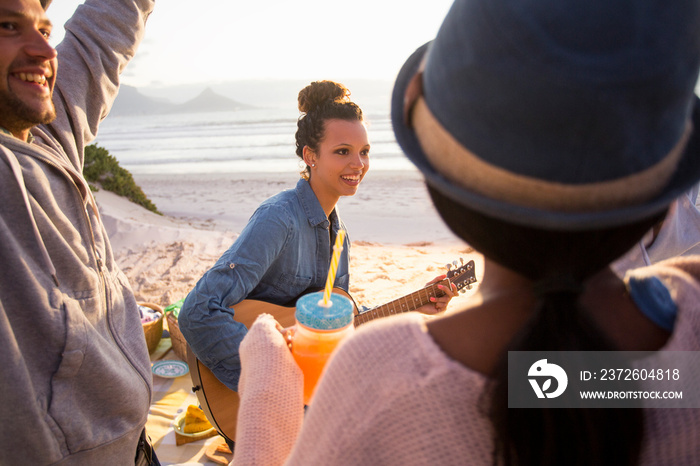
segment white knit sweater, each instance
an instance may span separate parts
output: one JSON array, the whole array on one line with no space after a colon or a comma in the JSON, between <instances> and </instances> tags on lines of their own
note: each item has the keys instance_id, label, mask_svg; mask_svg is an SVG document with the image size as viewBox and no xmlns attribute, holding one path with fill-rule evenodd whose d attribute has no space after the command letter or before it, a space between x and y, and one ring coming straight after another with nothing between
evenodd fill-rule
<instances>
[{"instance_id":1,"label":"white knit sweater","mask_svg":"<svg viewBox=\"0 0 700 466\"><path fill-rule=\"evenodd\" d=\"M413 313L376 321L362 327L333 356L305 419L302 408L302 376L270 316L260 317L240 346L243 371L239 387L241 398L235 456L232 465L273 464L336 465L455 465L492 464L493 443L490 422L481 410L485 405L481 397L486 378L451 359L432 340L420 315ZM700 464L700 409L657 409L645 411L646 430L641 464ZM651 267L645 273L657 275L666 284L679 308L674 332L664 350L700 351L700 255Z\"/></svg>"}]
</instances>

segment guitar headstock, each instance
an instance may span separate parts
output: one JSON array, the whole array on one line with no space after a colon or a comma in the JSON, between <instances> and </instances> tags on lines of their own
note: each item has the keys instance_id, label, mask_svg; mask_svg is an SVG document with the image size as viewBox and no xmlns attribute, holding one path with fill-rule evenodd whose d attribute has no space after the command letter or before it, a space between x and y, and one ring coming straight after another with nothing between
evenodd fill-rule
<instances>
[{"instance_id":1,"label":"guitar headstock","mask_svg":"<svg viewBox=\"0 0 700 466\"><path fill-rule=\"evenodd\" d=\"M455 285L459 291L464 291L464 287L468 290L471 289L471 285L477 282L475 274L475 264L473 260L468 261L466 265L461 257L459 262L455 261L451 264L447 264L448 271L447 276L451 283Z\"/></svg>"}]
</instances>

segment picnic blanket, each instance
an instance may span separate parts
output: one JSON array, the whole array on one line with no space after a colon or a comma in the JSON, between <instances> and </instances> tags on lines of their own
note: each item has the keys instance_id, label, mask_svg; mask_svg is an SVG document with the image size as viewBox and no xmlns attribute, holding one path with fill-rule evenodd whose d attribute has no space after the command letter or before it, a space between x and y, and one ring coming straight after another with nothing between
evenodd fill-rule
<instances>
[{"instance_id":1,"label":"picnic blanket","mask_svg":"<svg viewBox=\"0 0 700 466\"><path fill-rule=\"evenodd\" d=\"M172 378L153 375L153 397L146 426L146 430L152 441L158 458L162 465L212 465L222 464L210 460L207 456L207 452L212 453L218 445L224 441L220 435L176 446L176 436L173 426L173 422L177 416L187 411L188 405L199 405L198 399L192 391L192 381L189 373L182 376ZM157 347L151 355L151 362L170 359L178 360L176 354L171 350L172 346L170 338L162 338Z\"/></svg>"}]
</instances>

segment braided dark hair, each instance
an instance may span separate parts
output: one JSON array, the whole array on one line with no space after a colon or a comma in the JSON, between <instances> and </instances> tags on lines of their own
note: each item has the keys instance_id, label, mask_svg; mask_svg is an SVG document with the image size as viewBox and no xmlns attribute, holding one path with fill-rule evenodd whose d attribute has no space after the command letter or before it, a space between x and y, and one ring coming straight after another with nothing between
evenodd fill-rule
<instances>
[{"instance_id":1,"label":"braided dark hair","mask_svg":"<svg viewBox=\"0 0 700 466\"><path fill-rule=\"evenodd\" d=\"M298 107L301 114L297 122L297 131L295 135L296 143L296 154L303 162L303 150L306 145L316 152L319 144L324 138L325 122L331 119L338 119L350 121L364 121L363 114L359 106L350 100L350 92L343 84L325 80L313 82L300 91L298 95ZM300 175L308 180L310 170L307 165Z\"/></svg>"},{"instance_id":2,"label":"braided dark hair","mask_svg":"<svg viewBox=\"0 0 700 466\"><path fill-rule=\"evenodd\" d=\"M643 434L643 414L641 409L607 408L508 409L507 351L613 351L617 348L578 301L583 286L537 287L538 283L581 284L629 250L650 229L664 218L665 212L629 225L612 228L576 232L536 229L508 223L461 206L433 188L428 188L436 208L449 227L460 237L491 260L531 279L535 284L533 290L540 298L531 319L510 342L494 371L484 394L485 406L494 428L494 464L516 465L577 465L600 464L631 465L637 463Z\"/></svg>"}]
</instances>

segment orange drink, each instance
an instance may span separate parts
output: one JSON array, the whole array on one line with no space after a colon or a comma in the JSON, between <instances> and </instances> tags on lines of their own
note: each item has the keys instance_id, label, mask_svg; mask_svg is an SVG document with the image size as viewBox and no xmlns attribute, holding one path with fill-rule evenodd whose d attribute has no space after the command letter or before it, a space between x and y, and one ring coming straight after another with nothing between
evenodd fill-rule
<instances>
[{"instance_id":1,"label":"orange drink","mask_svg":"<svg viewBox=\"0 0 700 466\"><path fill-rule=\"evenodd\" d=\"M323 330L311 329L301 324L297 323L295 330L293 341L292 351L294 358L304 374L304 402L307 406L310 403L313 393L323 370L328 359L340 341L354 329L353 324L339 330Z\"/></svg>"},{"instance_id":2,"label":"orange drink","mask_svg":"<svg viewBox=\"0 0 700 466\"><path fill-rule=\"evenodd\" d=\"M305 295L297 301L296 324L292 338L292 353L304 376L304 403L308 405L328 359L340 341L354 331L353 318L353 305L350 299L337 294L332 294L328 307L323 307L322 292Z\"/></svg>"}]
</instances>

